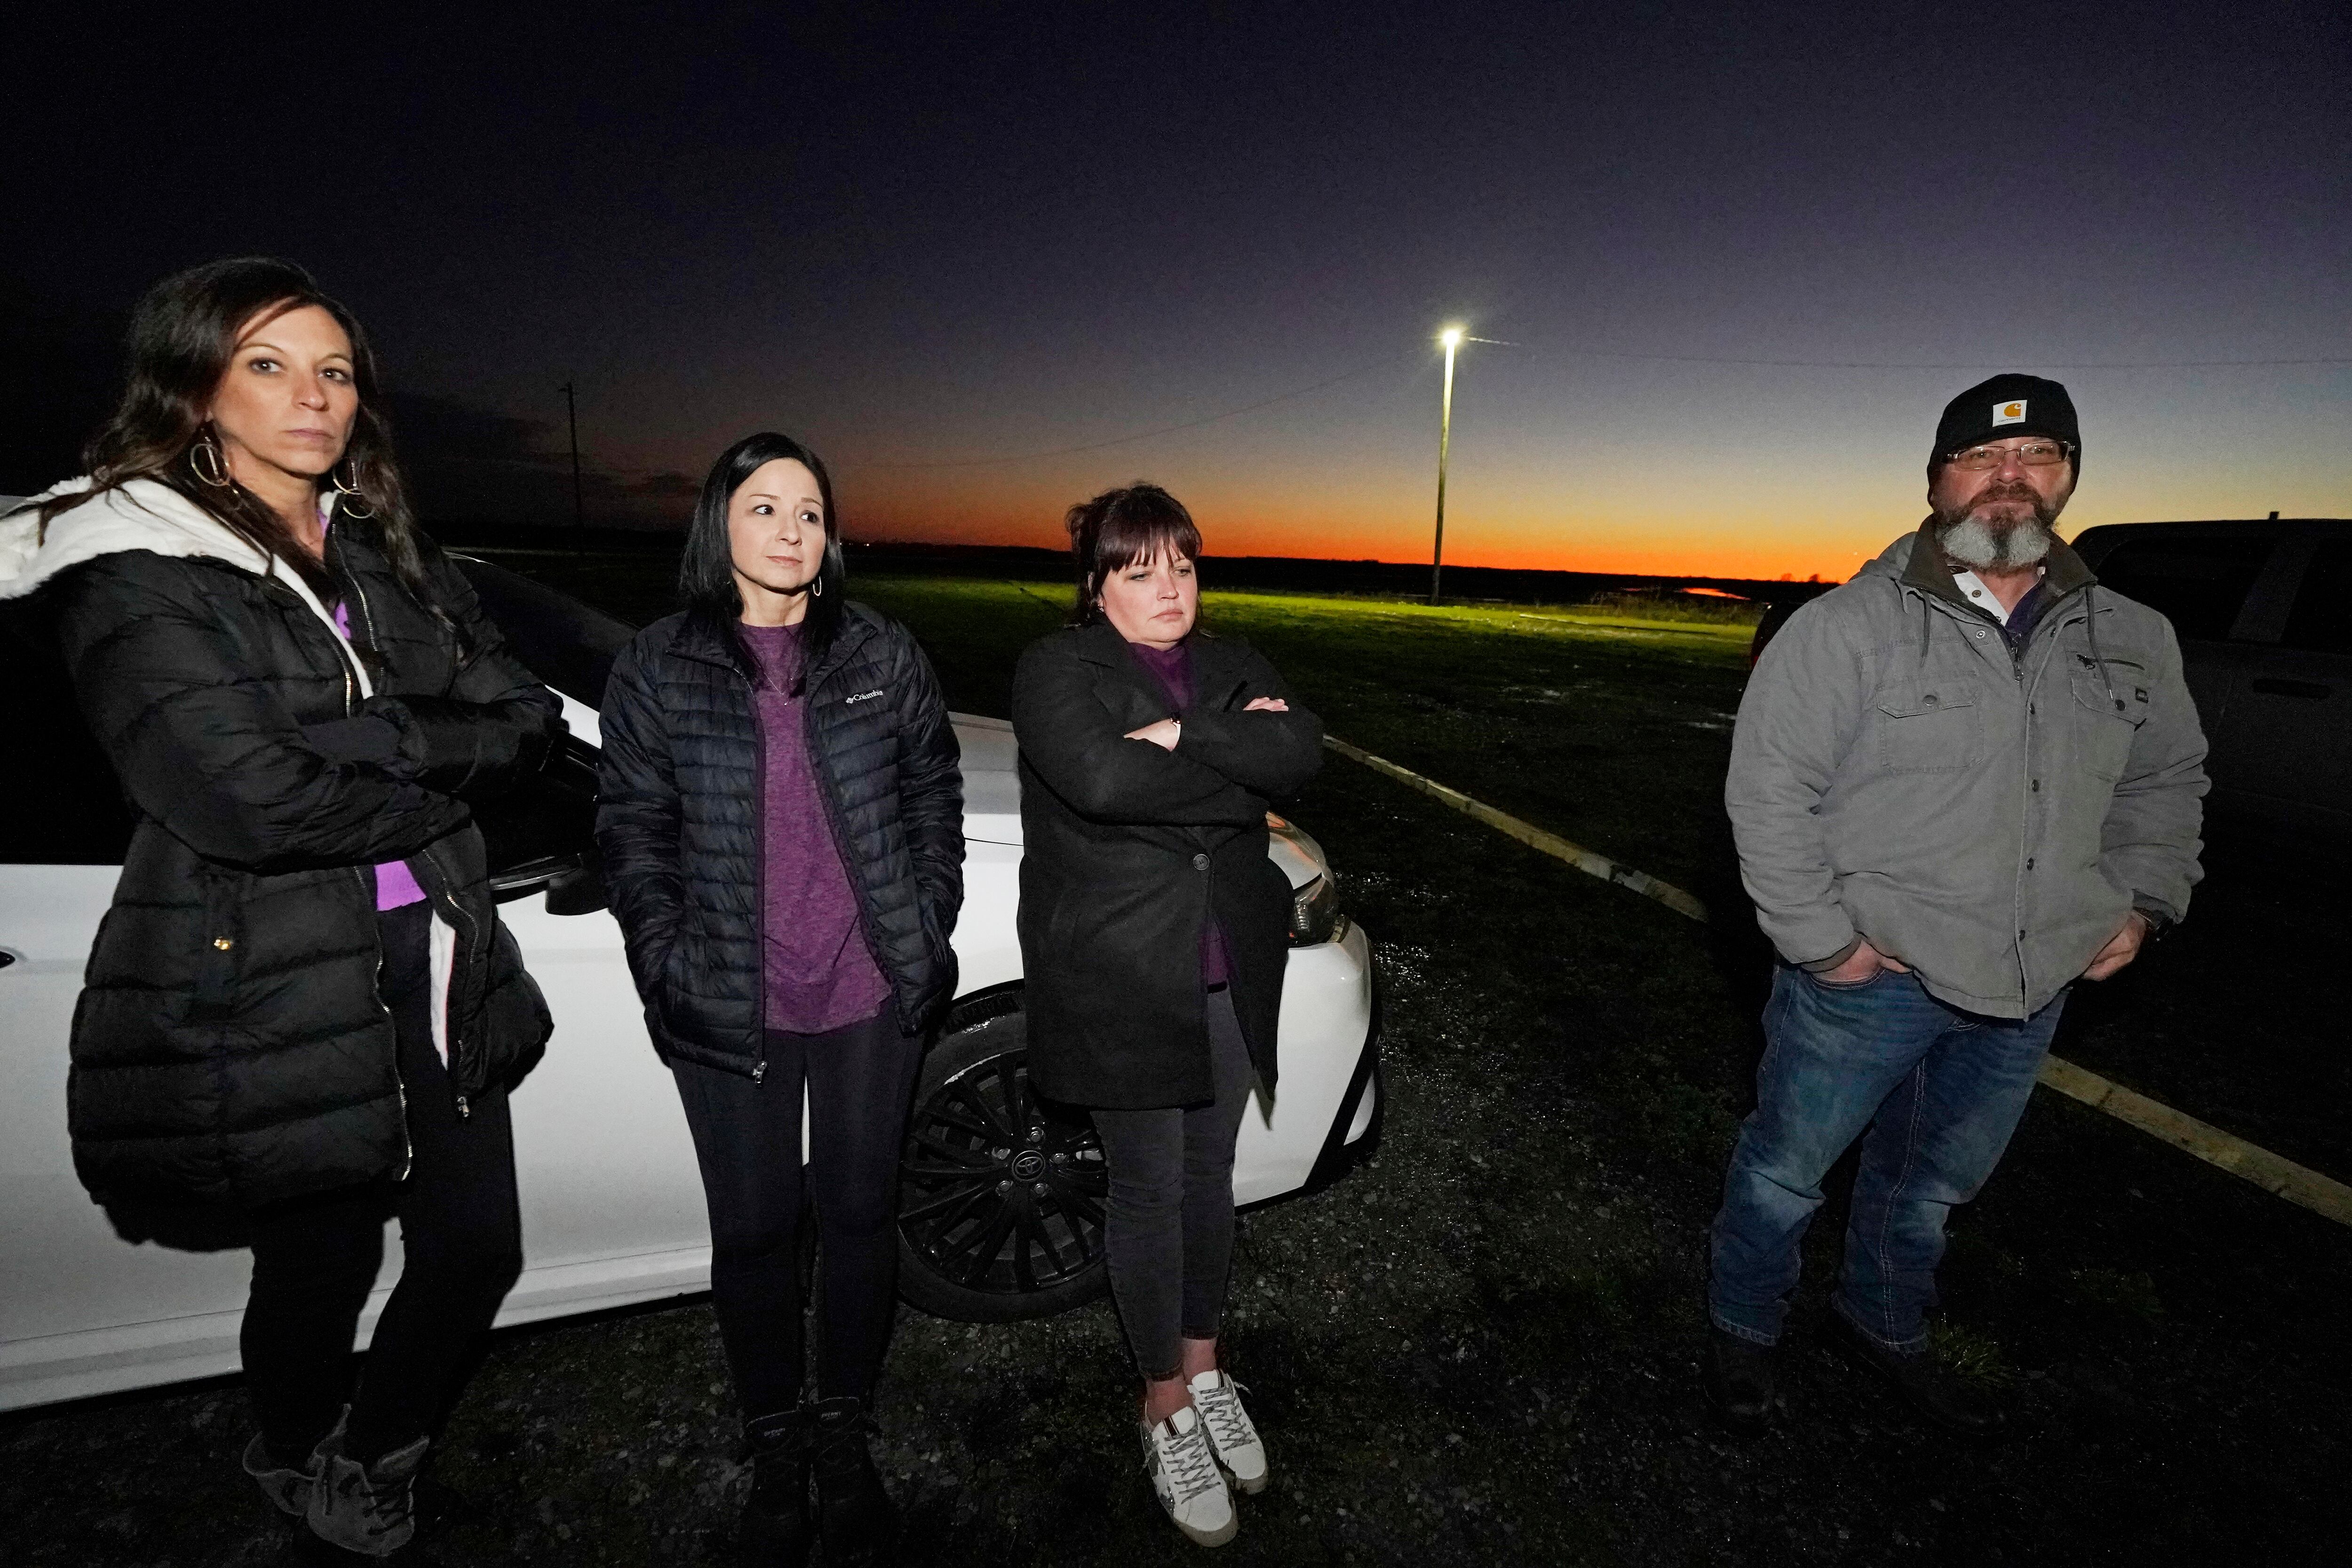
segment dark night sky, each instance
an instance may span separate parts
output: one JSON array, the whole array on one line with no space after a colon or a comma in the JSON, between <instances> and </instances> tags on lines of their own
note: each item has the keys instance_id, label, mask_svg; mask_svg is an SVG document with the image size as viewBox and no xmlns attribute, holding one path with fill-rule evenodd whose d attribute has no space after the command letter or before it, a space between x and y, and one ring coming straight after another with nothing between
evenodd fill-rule
<instances>
[{"instance_id":1,"label":"dark night sky","mask_svg":"<svg viewBox=\"0 0 2352 1568\"><path fill-rule=\"evenodd\" d=\"M561 440L559 382L575 375L603 517L676 515L678 481L750 428L789 429L828 456L854 535L1052 542L1067 502L1140 474L1191 500L1216 551L1423 557L1433 467L1440 325L1521 344L1465 351L1457 393L1448 559L1503 564L1839 575L1917 519L1927 437L1943 400L1995 367L2057 374L2083 406L2087 463L2072 524L2150 515L2352 514L2351 10L2340 5L1827 8L1355 5L926 9L893 22L828 7L534 11L426 30L402 11L335 10L331 32L205 9L175 26L100 10L16 41L1 291L25 428L74 422L115 369L109 332L142 287L173 268L257 250L300 258L368 321L404 403L404 440L435 512L562 518L569 502L542 457ZM1036 458L1213 416L1346 375L1320 391L1172 435ZM48 481L59 447L23 437L0 489ZM2337 363L2147 370L2064 365L2331 358ZM1689 359L1862 363L1863 369L1689 363Z\"/></svg>"}]
</instances>

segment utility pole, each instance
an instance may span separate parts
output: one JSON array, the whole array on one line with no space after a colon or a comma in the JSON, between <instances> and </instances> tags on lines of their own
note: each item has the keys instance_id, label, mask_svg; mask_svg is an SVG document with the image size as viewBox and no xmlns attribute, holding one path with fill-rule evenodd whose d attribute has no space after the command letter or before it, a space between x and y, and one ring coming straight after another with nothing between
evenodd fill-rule
<instances>
[{"instance_id":1,"label":"utility pole","mask_svg":"<svg viewBox=\"0 0 2352 1568\"><path fill-rule=\"evenodd\" d=\"M560 388L566 399L575 519L575 540L579 541L584 533L584 499L577 427L575 394L572 382L569 380Z\"/></svg>"},{"instance_id":2,"label":"utility pole","mask_svg":"<svg viewBox=\"0 0 2352 1568\"><path fill-rule=\"evenodd\" d=\"M1441 437L1437 479L1435 529L1433 552L1432 584L1429 602L1433 606L1440 603L1443 537L1447 467L1450 444L1450 412L1456 352L1464 335L1460 328L1447 328L1439 335L1445 353L1441 412Z\"/></svg>"}]
</instances>

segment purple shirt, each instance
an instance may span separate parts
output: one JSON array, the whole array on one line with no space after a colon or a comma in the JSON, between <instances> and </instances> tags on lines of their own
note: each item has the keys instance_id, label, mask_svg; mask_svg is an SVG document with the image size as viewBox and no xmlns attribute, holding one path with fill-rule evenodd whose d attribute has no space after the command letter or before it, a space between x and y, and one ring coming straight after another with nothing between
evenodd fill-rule
<instances>
[{"instance_id":1,"label":"purple shirt","mask_svg":"<svg viewBox=\"0 0 2352 1568\"><path fill-rule=\"evenodd\" d=\"M1165 650L1132 642L1127 646L1140 666L1155 679L1178 717L1192 708L1195 699L1195 685L1188 638ZM1204 922L1201 941L1201 968L1204 988L1230 983L1232 972L1230 952L1222 924L1213 915Z\"/></svg>"},{"instance_id":2,"label":"purple shirt","mask_svg":"<svg viewBox=\"0 0 2352 1568\"><path fill-rule=\"evenodd\" d=\"M425 900L427 896L404 860L379 863L375 868L376 910L383 912ZM352 640L348 603L339 600L332 612L335 627L347 644ZM331 524L331 514L322 505L320 517L322 534Z\"/></svg>"},{"instance_id":3,"label":"purple shirt","mask_svg":"<svg viewBox=\"0 0 2352 1568\"><path fill-rule=\"evenodd\" d=\"M802 1034L819 1033L875 1017L889 1000L889 987L864 940L857 903L836 844L806 747L805 700L797 690L803 658L802 627L738 626L739 636L762 673L752 698L762 750L761 798L766 1027Z\"/></svg>"}]
</instances>

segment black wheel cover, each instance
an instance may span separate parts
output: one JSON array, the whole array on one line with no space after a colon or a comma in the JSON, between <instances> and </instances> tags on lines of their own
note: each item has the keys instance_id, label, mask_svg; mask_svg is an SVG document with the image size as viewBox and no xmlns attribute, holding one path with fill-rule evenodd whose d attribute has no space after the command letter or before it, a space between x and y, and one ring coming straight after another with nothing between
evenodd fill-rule
<instances>
[{"instance_id":1,"label":"black wheel cover","mask_svg":"<svg viewBox=\"0 0 2352 1568\"><path fill-rule=\"evenodd\" d=\"M1107 1173L1098 1137L1088 1121L1038 1099L1029 1086L1025 1050L1011 1049L984 1058L941 1081L915 1108L902 1174L899 1227L904 1238L939 1277L966 1289L1013 1297L1062 1285L1097 1267L1102 1258Z\"/></svg>"}]
</instances>

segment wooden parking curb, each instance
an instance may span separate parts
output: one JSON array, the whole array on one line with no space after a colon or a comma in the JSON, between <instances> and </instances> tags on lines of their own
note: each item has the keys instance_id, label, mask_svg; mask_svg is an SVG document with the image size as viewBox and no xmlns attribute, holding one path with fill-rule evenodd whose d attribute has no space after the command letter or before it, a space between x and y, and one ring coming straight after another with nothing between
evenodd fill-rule
<instances>
[{"instance_id":1,"label":"wooden parking curb","mask_svg":"<svg viewBox=\"0 0 2352 1568\"><path fill-rule=\"evenodd\" d=\"M2278 1196L2347 1226L2352 1226L2352 1188L2057 1057L2046 1057L2039 1076L2040 1084L2135 1128ZM1693 895L1521 820L1327 733L1324 743L1341 755L1397 780L1536 849L1588 874L1640 893L1696 921L1706 923L1711 919L1704 904Z\"/></svg>"},{"instance_id":2,"label":"wooden parking curb","mask_svg":"<svg viewBox=\"0 0 2352 1568\"><path fill-rule=\"evenodd\" d=\"M1327 734L1324 743L1342 755L1396 779L1535 848L1601 879L1620 885L1657 901L1702 924L1710 918L1705 905L1692 894L1518 819L1415 773Z\"/></svg>"},{"instance_id":3,"label":"wooden parking curb","mask_svg":"<svg viewBox=\"0 0 2352 1568\"><path fill-rule=\"evenodd\" d=\"M2352 1227L2352 1188L2054 1056L2046 1058L2039 1075L2042 1085L2125 1122L2270 1193Z\"/></svg>"}]
</instances>

